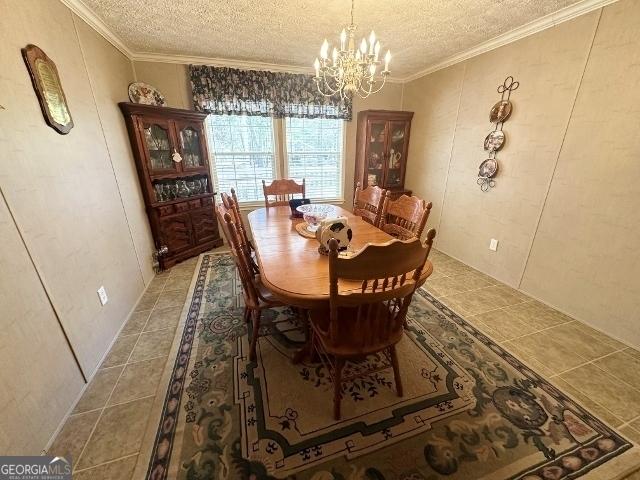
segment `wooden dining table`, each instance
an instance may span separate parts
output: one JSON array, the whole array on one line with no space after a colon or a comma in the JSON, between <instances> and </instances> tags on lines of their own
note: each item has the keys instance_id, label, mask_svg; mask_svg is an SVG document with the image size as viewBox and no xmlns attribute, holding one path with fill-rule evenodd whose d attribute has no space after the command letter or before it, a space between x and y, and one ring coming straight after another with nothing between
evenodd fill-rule
<instances>
[{"instance_id":1,"label":"wooden dining table","mask_svg":"<svg viewBox=\"0 0 640 480\"><path fill-rule=\"evenodd\" d=\"M295 225L304 220L291 218L291 210L287 205L277 207L261 208L249 213L248 218L262 283L279 300L288 305L310 310L328 308L329 300L329 258L318 251L319 244L315 239L302 237L295 229ZM394 238L341 207L335 206L337 216L346 217L353 233L350 249L357 251L361 249L368 243L386 243ZM361 288L359 282L340 282L339 291L344 292ZM422 272L420 284L434 271L431 262L427 261Z\"/></svg>"}]
</instances>

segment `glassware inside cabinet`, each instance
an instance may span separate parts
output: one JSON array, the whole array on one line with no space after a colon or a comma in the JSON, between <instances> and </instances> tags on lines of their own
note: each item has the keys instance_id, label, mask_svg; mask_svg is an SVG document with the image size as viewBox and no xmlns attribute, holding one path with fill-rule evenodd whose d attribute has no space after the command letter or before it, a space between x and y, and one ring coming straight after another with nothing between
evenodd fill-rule
<instances>
[{"instance_id":1,"label":"glassware inside cabinet","mask_svg":"<svg viewBox=\"0 0 640 480\"><path fill-rule=\"evenodd\" d=\"M209 193L208 188L208 178L205 175L201 176L195 176L182 178L161 180L153 181L153 187L155 198L155 202L164 202Z\"/></svg>"},{"instance_id":2,"label":"glassware inside cabinet","mask_svg":"<svg viewBox=\"0 0 640 480\"><path fill-rule=\"evenodd\" d=\"M382 182L382 178L385 165L386 123L382 122L372 122L369 129L367 165L367 185L380 185Z\"/></svg>"},{"instance_id":3,"label":"glassware inside cabinet","mask_svg":"<svg viewBox=\"0 0 640 480\"><path fill-rule=\"evenodd\" d=\"M182 147L183 159L185 167L198 167L203 166L201 155L200 133L192 127L184 127L180 132L180 138Z\"/></svg>"},{"instance_id":4,"label":"glassware inside cabinet","mask_svg":"<svg viewBox=\"0 0 640 480\"><path fill-rule=\"evenodd\" d=\"M171 146L168 131L156 124L152 124L144 129L144 136L150 159L151 167L152 170L165 170L174 168L173 161L171 155Z\"/></svg>"}]
</instances>

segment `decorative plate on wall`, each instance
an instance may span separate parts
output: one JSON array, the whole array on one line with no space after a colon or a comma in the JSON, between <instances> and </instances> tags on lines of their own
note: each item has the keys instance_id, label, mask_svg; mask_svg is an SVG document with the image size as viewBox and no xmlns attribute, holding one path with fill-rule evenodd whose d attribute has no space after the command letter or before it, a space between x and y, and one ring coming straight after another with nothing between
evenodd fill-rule
<instances>
[{"instance_id":1,"label":"decorative plate on wall","mask_svg":"<svg viewBox=\"0 0 640 480\"><path fill-rule=\"evenodd\" d=\"M503 147L505 139L505 133L501 130L496 130L489 133L486 137L484 143L484 150L491 152L499 151Z\"/></svg>"},{"instance_id":2,"label":"decorative plate on wall","mask_svg":"<svg viewBox=\"0 0 640 480\"><path fill-rule=\"evenodd\" d=\"M484 178L493 178L497 174L498 170L498 162L494 159L490 158L485 160L480 164L478 176Z\"/></svg>"},{"instance_id":3,"label":"decorative plate on wall","mask_svg":"<svg viewBox=\"0 0 640 480\"><path fill-rule=\"evenodd\" d=\"M134 103L159 106L165 106L166 104L164 96L154 87L142 82L137 82L129 84L128 91L130 100Z\"/></svg>"},{"instance_id":4,"label":"decorative plate on wall","mask_svg":"<svg viewBox=\"0 0 640 480\"><path fill-rule=\"evenodd\" d=\"M512 110L512 103L508 100L501 100L494 105L491 110L489 118L491 123L498 123L503 122L507 120L511 114Z\"/></svg>"}]
</instances>

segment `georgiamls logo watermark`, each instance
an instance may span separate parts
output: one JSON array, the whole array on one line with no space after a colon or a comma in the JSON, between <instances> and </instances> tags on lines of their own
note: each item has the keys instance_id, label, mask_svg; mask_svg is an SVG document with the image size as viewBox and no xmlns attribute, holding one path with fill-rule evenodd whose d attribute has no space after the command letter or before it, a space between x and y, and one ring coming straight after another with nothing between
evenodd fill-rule
<instances>
[{"instance_id":1,"label":"georgiamls logo watermark","mask_svg":"<svg viewBox=\"0 0 640 480\"><path fill-rule=\"evenodd\" d=\"M0 456L0 480L71 480L72 467L70 458L46 456Z\"/></svg>"}]
</instances>

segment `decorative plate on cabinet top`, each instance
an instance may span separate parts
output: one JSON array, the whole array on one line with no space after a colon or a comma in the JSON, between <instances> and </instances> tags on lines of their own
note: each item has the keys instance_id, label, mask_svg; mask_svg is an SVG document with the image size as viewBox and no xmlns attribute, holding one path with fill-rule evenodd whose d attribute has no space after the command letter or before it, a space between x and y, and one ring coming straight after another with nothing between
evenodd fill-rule
<instances>
[{"instance_id":1,"label":"decorative plate on cabinet top","mask_svg":"<svg viewBox=\"0 0 640 480\"><path fill-rule=\"evenodd\" d=\"M165 106L166 104L164 96L154 87L142 82L136 82L130 84L128 88L129 98L133 103L158 106Z\"/></svg>"}]
</instances>

